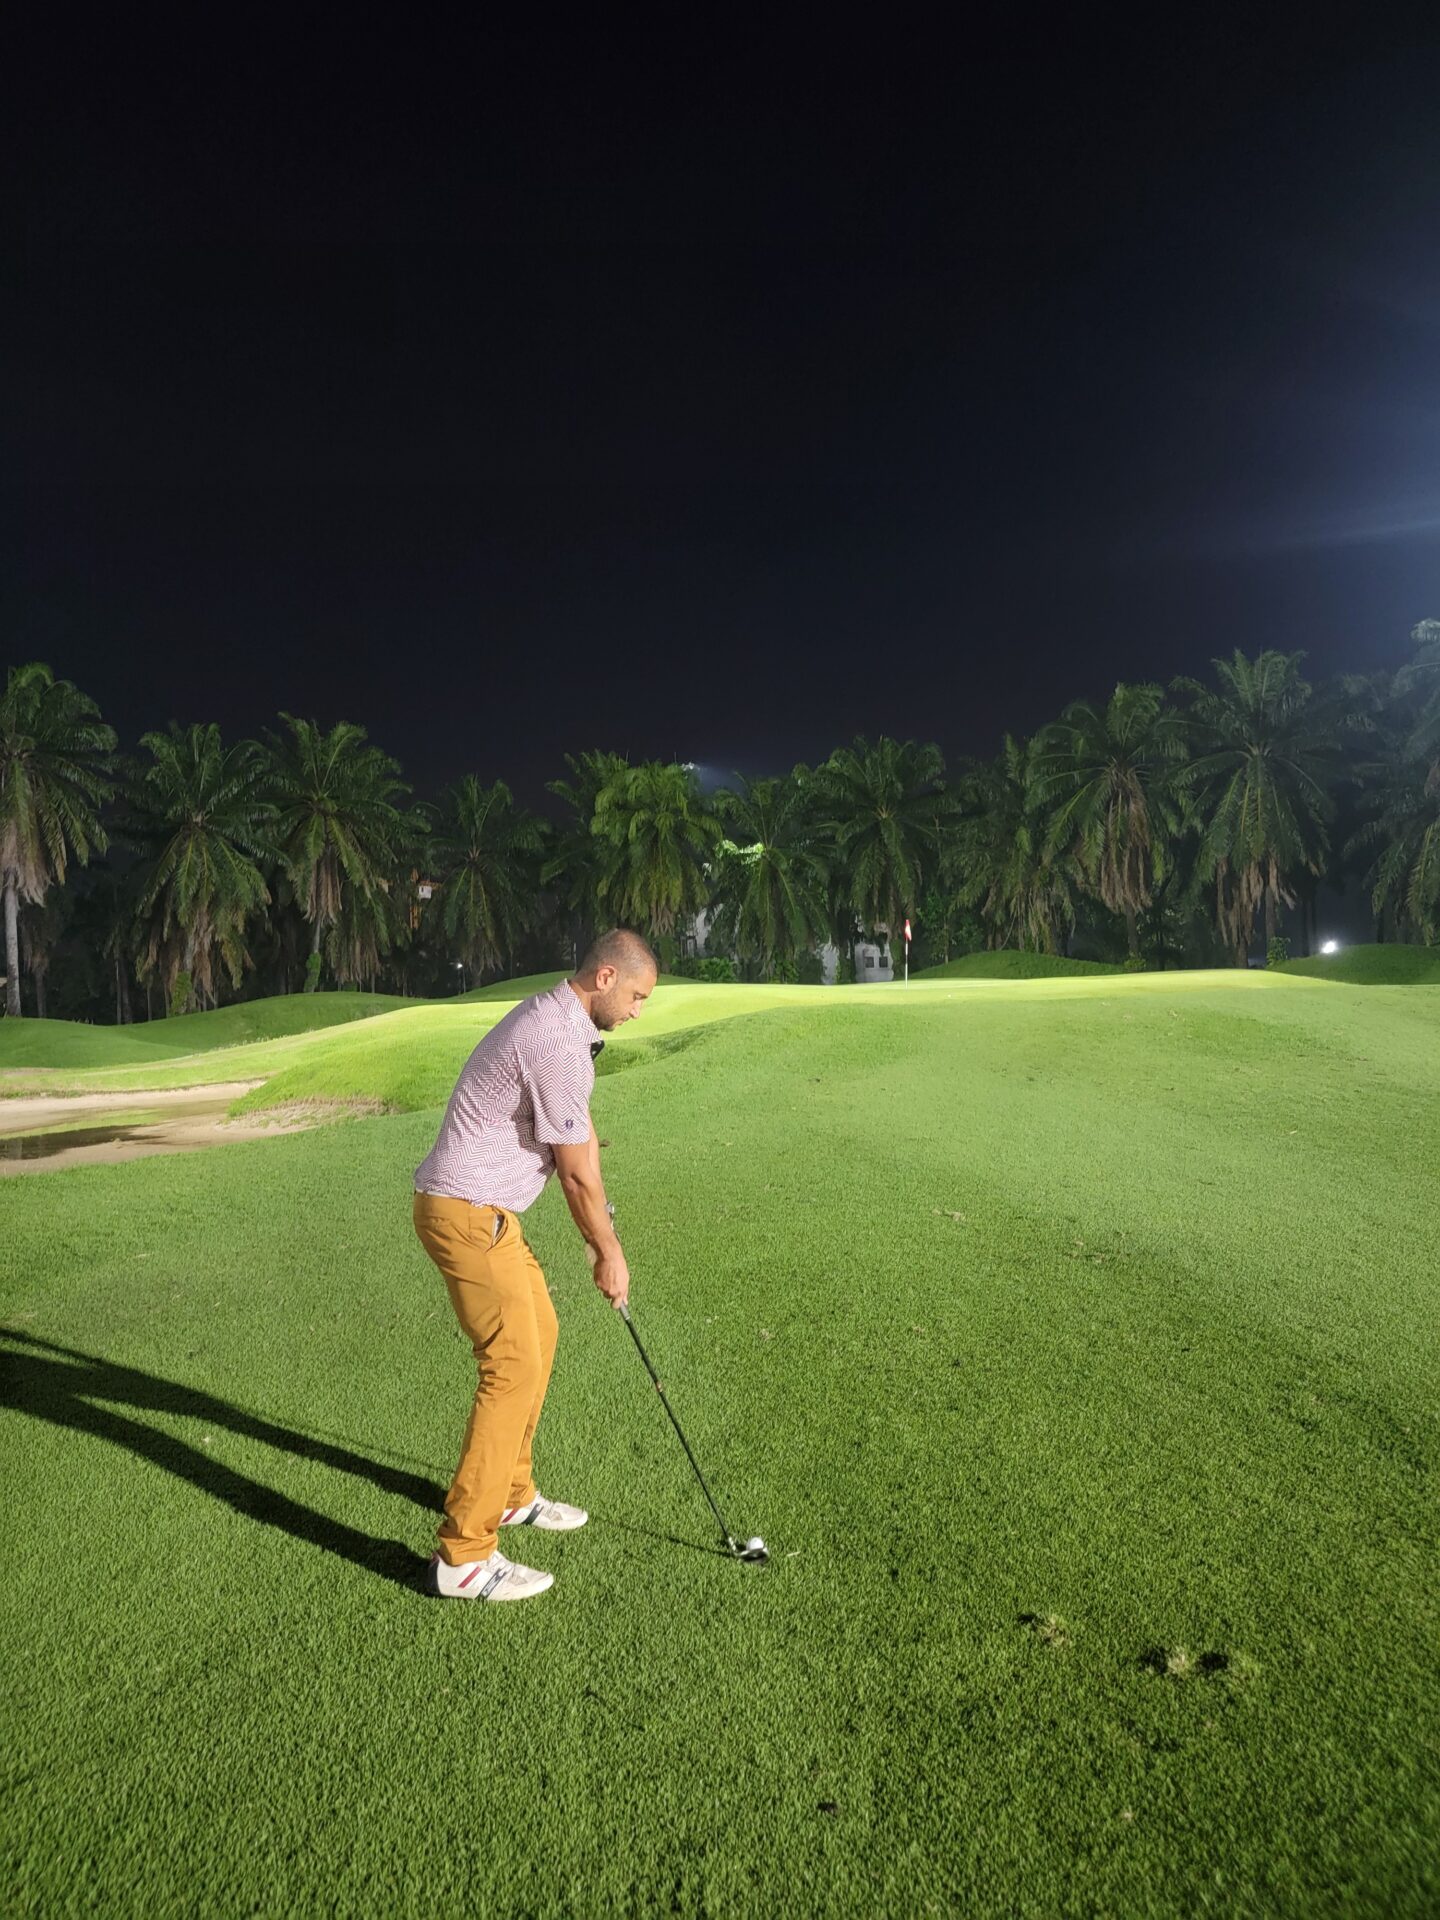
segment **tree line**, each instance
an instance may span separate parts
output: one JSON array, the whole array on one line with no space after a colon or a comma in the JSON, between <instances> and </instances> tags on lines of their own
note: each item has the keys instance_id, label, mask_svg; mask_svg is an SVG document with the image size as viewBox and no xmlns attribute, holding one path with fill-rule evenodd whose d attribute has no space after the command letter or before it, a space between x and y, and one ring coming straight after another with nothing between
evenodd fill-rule
<instances>
[{"instance_id":1,"label":"tree line","mask_svg":"<svg viewBox=\"0 0 1440 1920\"><path fill-rule=\"evenodd\" d=\"M1367 891L1378 937L1432 944L1440 931L1440 621L1423 621L1400 670L1306 681L1299 651L1214 660L1212 680L1118 685L1107 702L1076 701L1027 740L1005 735L998 755L948 767L934 743L858 738L819 763L701 794L692 768L591 749L566 758L567 775L547 783L554 819L520 806L505 782L468 774L431 800L417 799L399 764L352 722L324 727L287 713L261 739L225 740L216 724L169 725L125 753L91 698L39 662L9 669L0 710L0 870L4 895L6 1011L125 1021L263 994L341 986L430 995L525 971L569 965L597 926L623 923L647 932L668 969L695 970L684 933L703 909L712 969L753 980L818 980L820 948L833 942L850 978L854 940L913 920L917 966L983 947L1082 953L1139 967L1247 964L1259 936L1274 955L1285 910L1298 908L1308 951L1318 887L1353 882Z\"/></svg>"}]
</instances>

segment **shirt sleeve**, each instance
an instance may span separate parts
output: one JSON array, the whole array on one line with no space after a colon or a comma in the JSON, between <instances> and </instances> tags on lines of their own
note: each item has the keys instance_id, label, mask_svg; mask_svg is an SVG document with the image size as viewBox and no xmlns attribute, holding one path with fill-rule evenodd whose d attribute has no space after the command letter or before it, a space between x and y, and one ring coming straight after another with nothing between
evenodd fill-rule
<instances>
[{"instance_id":1,"label":"shirt sleeve","mask_svg":"<svg viewBox=\"0 0 1440 1920\"><path fill-rule=\"evenodd\" d=\"M525 1081L533 1106L535 1136L538 1141L551 1145L584 1143L590 1136L588 1101L591 1079L585 1065L573 1051L562 1049L528 1066L525 1072Z\"/></svg>"}]
</instances>

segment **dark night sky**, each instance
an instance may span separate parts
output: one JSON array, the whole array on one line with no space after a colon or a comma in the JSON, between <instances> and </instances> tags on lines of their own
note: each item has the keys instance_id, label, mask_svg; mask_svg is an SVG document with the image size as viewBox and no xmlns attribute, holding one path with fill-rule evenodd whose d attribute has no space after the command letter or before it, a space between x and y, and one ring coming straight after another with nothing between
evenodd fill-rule
<instances>
[{"instance_id":1,"label":"dark night sky","mask_svg":"<svg viewBox=\"0 0 1440 1920\"><path fill-rule=\"evenodd\" d=\"M858 730L937 739L948 754L983 753L1119 680L1196 672L1233 646L1307 648L1314 673L1398 665L1414 621L1440 611L1440 44L1369 30L1328 40L1295 16L1121 36L1092 8L1059 35L1034 9L929 37L903 15L843 43L816 12L786 45L760 16L693 14L512 37L390 12L371 32L330 8L263 40L245 12L220 15L236 37L188 41L126 12L120 34L12 48L8 77L0 565L6 657L41 657L91 691L126 740L175 716L256 732L281 709L361 720L427 794L463 770L507 777L533 802L564 752L592 744L756 772L819 756Z\"/></svg>"}]
</instances>

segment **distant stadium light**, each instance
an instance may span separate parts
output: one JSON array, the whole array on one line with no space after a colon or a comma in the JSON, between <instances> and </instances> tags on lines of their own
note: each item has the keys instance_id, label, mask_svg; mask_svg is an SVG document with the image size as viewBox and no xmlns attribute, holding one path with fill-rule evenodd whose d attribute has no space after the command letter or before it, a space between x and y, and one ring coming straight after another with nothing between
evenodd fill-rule
<instances>
[{"instance_id":1,"label":"distant stadium light","mask_svg":"<svg viewBox=\"0 0 1440 1920\"><path fill-rule=\"evenodd\" d=\"M1333 954L1339 951L1339 942L1333 939L1323 942L1320 949L1322 954L1328 955Z\"/></svg>"}]
</instances>

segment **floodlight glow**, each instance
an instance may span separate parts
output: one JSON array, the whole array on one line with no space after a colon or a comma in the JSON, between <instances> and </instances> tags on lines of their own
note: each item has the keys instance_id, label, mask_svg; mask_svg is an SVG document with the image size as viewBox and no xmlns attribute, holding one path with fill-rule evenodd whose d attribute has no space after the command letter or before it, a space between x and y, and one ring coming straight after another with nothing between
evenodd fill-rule
<instances>
[{"instance_id":1,"label":"floodlight glow","mask_svg":"<svg viewBox=\"0 0 1440 1920\"><path fill-rule=\"evenodd\" d=\"M1322 942L1321 951L1322 954L1329 955L1338 952L1339 948L1339 943L1333 939Z\"/></svg>"}]
</instances>

